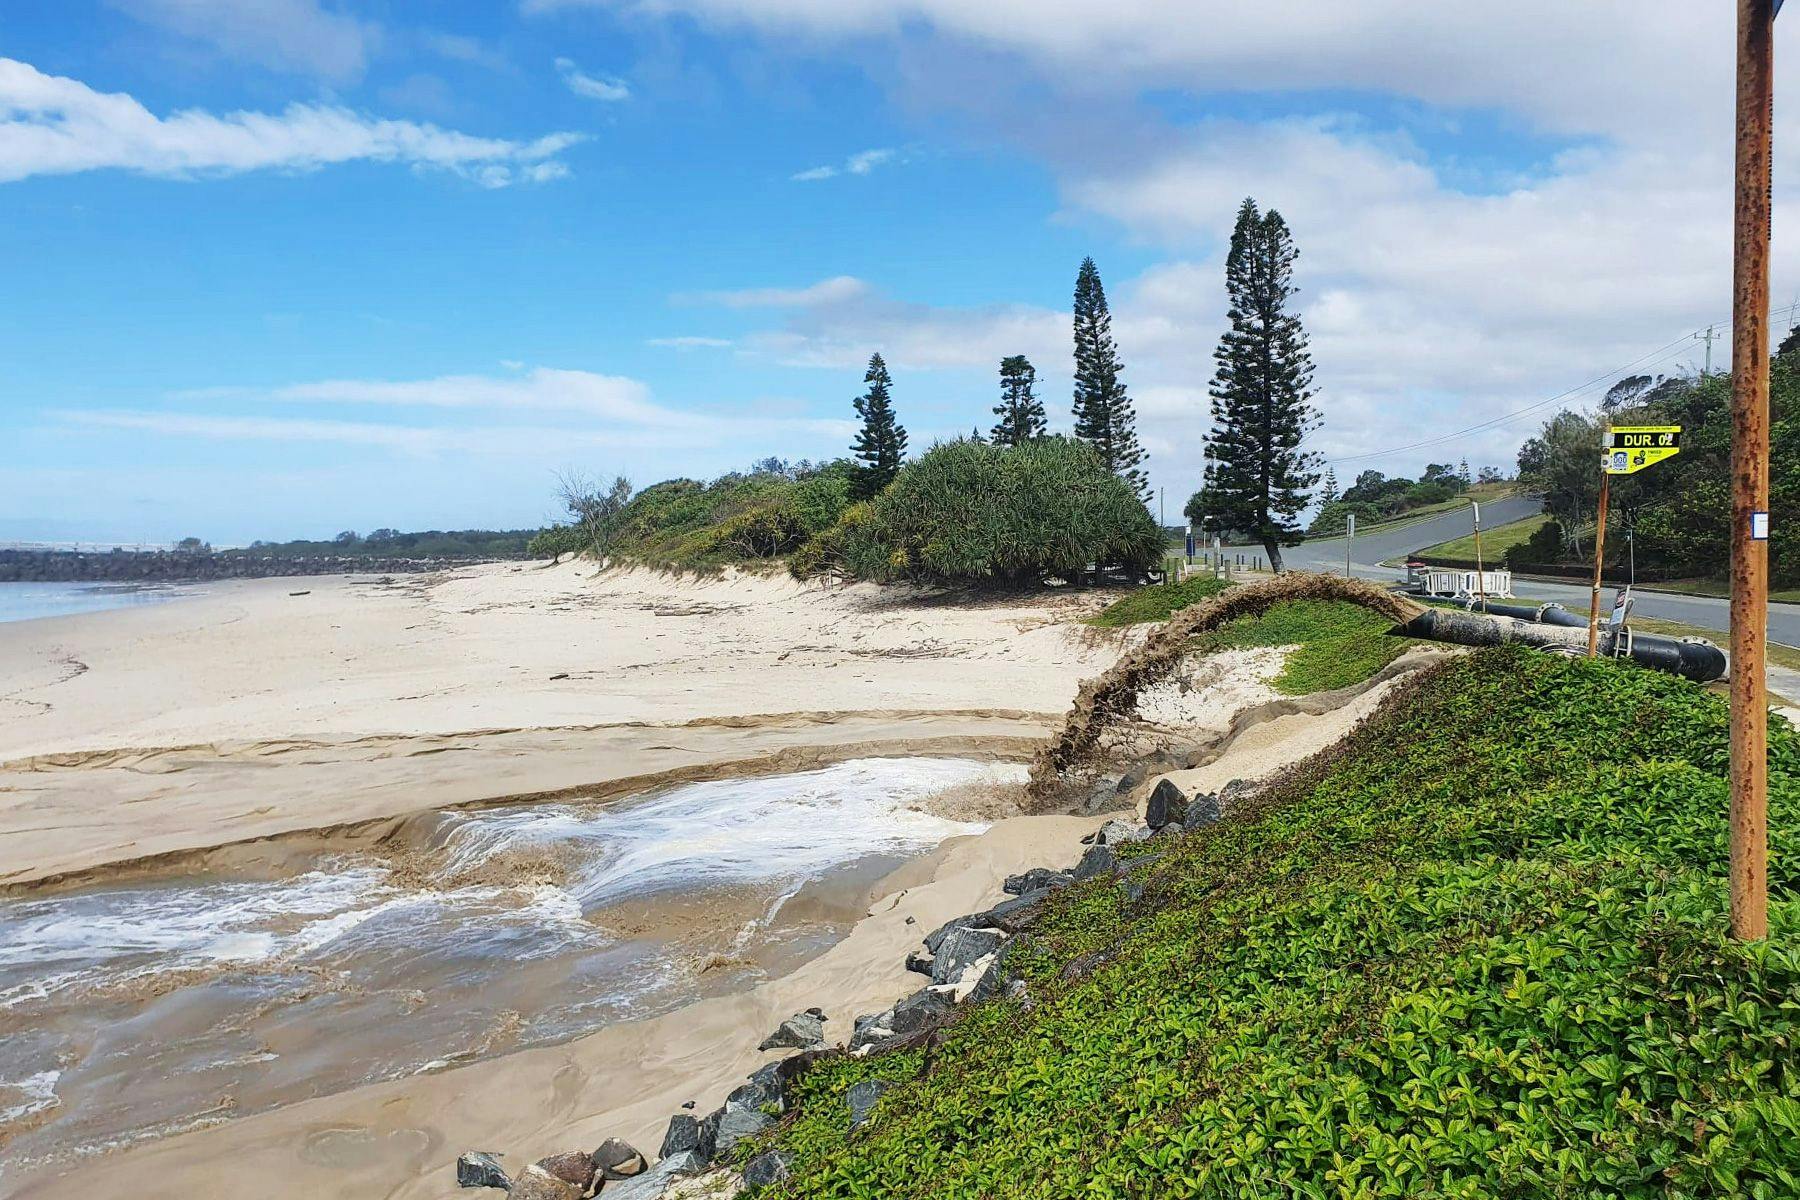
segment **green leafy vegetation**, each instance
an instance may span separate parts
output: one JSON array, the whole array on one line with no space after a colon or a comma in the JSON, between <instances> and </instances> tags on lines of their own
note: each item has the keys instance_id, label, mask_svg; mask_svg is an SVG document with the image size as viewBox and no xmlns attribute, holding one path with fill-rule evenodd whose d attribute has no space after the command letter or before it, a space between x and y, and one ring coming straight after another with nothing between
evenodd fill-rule
<instances>
[{"instance_id":1,"label":"green leafy vegetation","mask_svg":"<svg viewBox=\"0 0 1800 1200\"><path fill-rule=\"evenodd\" d=\"M492 559L526 557L528 546L539 530L473 530L405 532L384 528L362 535L347 530L328 540L256 541L246 548L221 551L226 555L285 557L335 556L417 558L460 557ZM184 549L198 551L198 547L184 545ZM193 544L199 539L186 539Z\"/></svg>"},{"instance_id":2,"label":"green leafy vegetation","mask_svg":"<svg viewBox=\"0 0 1800 1200\"><path fill-rule=\"evenodd\" d=\"M1542 495L1556 526L1514 555L1515 560L1546 564L1591 562L1600 477L1594 463L1606 425L1679 424L1683 429L1680 456L1658 466L1612 480L1607 548L1607 572L1622 571L1627 553L1623 529L1634 530L1636 563L1641 578L1719 577L1728 561L1731 526L1729 455L1731 429L1729 376L1715 374L1702 377L1630 377L1613 386L1596 415L1569 410L1556 414L1519 451L1520 480ZM1793 518L1800 506L1800 349L1792 348L1773 357L1770 372L1770 572L1777 584L1800 585L1800 523Z\"/></svg>"},{"instance_id":3,"label":"green leafy vegetation","mask_svg":"<svg viewBox=\"0 0 1800 1200\"><path fill-rule=\"evenodd\" d=\"M1285 695L1302 695L1350 686L1367 679L1400 655L1410 642L1391 633L1391 623L1359 606L1343 601L1298 600L1277 605L1261 616L1231 622L1202 639L1207 650L1295 645L1273 685Z\"/></svg>"},{"instance_id":4,"label":"green leafy vegetation","mask_svg":"<svg viewBox=\"0 0 1800 1200\"><path fill-rule=\"evenodd\" d=\"M615 560L673 570L712 571L731 564L750 565L769 562L798 550L811 536L833 526L845 510L855 469L846 459L824 465L765 462L749 473L731 473L707 483L689 479L666 481L647 487L632 497L608 527L608 555ZM576 527L560 527L533 541L537 553L587 549L585 537Z\"/></svg>"},{"instance_id":5,"label":"green leafy vegetation","mask_svg":"<svg viewBox=\"0 0 1800 1200\"><path fill-rule=\"evenodd\" d=\"M1459 658L1424 675L1347 741L1217 827L1135 846L1137 898L1110 877L1051 894L1039 923L1005 957L1007 972L1026 981L1030 1004L1007 998L968 1009L929 1052L824 1060L802 1079L800 1112L771 1137L792 1154L794 1178L771 1194L792 1197L1154 1196L1159 1197L1776 1197L1800 1194L1800 873L1800 743L1777 721L1770 741L1771 938L1745 946L1728 938L1726 705L1680 679L1619 664L1562 659L1509 646ZM857 1080L891 1080L868 1125L850 1134L843 1092Z\"/></svg>"},{"instance_id":6,"label":"green leafy vegetation","mask_svg":"<svg viewBox=\"0 0 1800 1200\"><path fill-rule=\"evenodd\" d=\"M1052 578L1077 579L1094 564L1141 573L1157 561L1163 550L1161 532L1127 481L1114 474L1088 444L1054 435L1006 447L966 439L940 444L901 469L891 485L871 502L846 509L836 526L824 531L796 554L789 568L802 577L824 574L883 581L908 580L944 584L1036 584Z\"/></svg>"},{"instance_id":7,"label":"green leafy vegetation","mask_svg":"<svg viewBox=\"0 0 1800 1200\"><path fill-rule=\"evenodd\" d=\"M1218 594L1229 585L1227 581L1203 575L1177 583L1148 585L1138 588L1111 604L1086 623L1099 628L1117 628L1136 624L1166 620L1173 612Z\"/></svg>"}]
</instances>

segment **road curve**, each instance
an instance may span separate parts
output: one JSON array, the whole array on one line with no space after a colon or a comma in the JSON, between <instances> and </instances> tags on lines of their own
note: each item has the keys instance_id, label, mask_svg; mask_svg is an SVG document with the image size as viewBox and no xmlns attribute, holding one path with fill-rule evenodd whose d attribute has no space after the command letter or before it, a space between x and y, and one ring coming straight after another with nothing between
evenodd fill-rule
<instances>
[{"instance_id":1,"label":"road curve","mask_svg":"<svg viewBox=\"0 0 1800 1200\"><path fill-rule=\"evenodd\" d=\"M1391 583L1401 578L1399 568L1379 565L1437 544L1472 533L1472 512L1464 507L1420 520L1415 524L1357 536L1351 544L1351 572L1358 577ZM1683 622L1723 634L1729 629L1729 602L1721 598L1639 590L1634 611L1637 616ZM1287 565L1300 570L1343 572L1345 564L1345 539L1312 540L1283 551ZM1514 590L1521 598L1558 602L1576 612L1586 613L1590 600L1589 585L1533 579L1515 579ZM1482 504L1483 529L1490 529L1540 513L1543 505L1535 498L1511 497ZM1771 604L1767 634L1773 641L1800 646L1800 606L1777 603ZM1611 605L1610 581L1601 603Z\"/></svg>"}]
</instances>

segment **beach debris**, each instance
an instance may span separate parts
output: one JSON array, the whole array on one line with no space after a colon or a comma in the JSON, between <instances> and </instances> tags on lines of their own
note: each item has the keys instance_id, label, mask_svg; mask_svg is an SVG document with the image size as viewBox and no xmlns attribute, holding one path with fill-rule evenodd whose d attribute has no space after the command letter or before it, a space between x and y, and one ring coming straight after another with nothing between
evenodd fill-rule
<instances>
[{"instance_id":1,"label":"beach debris","mask_svg":"<svg viewBox=\"0 0 1800 1200\"><path fill-rule=\"evenodd\" d=\"M659 1160L685 1153L691 1153L708 1162L714 1157L716 1121L713 1116L703 1120L686 1113L680 1113L671 1118L659 1151Z\"/></svg>"},{"instance_id":2,"label":"beach debris","mask_svg":"<svg viewBox=\"0 0 1800 1200\"><path fill-rule=\"evenodd\" d=\"M589 1157L593 1167L601 1179L611 1181L631 1178L642 1173L648 1165L644 1156L634 1147L620 1138L607 1138Z\"/></svg>"},{"instance_id":3,"label":"beach debris","mask_svg":"<svg viewBox=\"0 0 1800 1200\"><path fill-rule=\"evenodd\" d=\"M877 1079L861 1081L846 1091L845 1098L851 1117L850 1128L855 1129L868 1121L877 1102L882 1094L892 1086L889 1082Z\"/></svg>"},{"instance_id":4,"label":"beach debris","mask_svg":"<svg viewBox=\"0 0 1800 1200\"><path fill-rule=\"evenodd\" d=\"M469 1151L460 1156L456 1163L457 1183L460 1188L491 1188L506 1190L510 1188L512 1182L498 1160L500 1156L494 1153Z\"/></svg>"},{"instance_id":5,"label":"beach debris","mask_svg":"<svg viewBox=\"0 0 1800 1200\"><path fill-rule=\"evenodd\" d=\"M551 1176L577 1187L584 1196L592 1185L596 1172L596 1164L590 1155L578 1152L568 1152L541 1158L532 1166Z\"/></svg>"},{"instance_id":6,"label":"beach debris","mask_svg":"<svg viewBox=\"0 0 1800 1200\"><path fill-rule=\"evenodd\" d=\"M512 1183L509 1193L511 1200L581 1200L586 1194L587 1188L585 1184L579 1186L552 1174L537 1163L522 1171Z\"/></svg>"},{"instance_id":7,"label":"beach debris","mask_svg":"<svg viewBox=\"0 0 1800 1200\"><path fill-rule=\"evenodd\" d=\"M747 1191L753 1194L763 1189L788 1180L791 1176L788 1156L780 1150L771 1150L755 1157L745 1164L742 1174L743 1182Z\"/></svg>"},{"instance_id":8,"label":"beach debris","mask_svg":"<svg viewBox=\"0 0 1800 1200\"><path fill-rule=\"evenodd\" d=\"M935 984L952 984L958 982L967 969L978 960L994 952L1004 943L1006 935L998 929L965 927L953 930L943 941L934 959L931 977Z\"/></svg>"},{"instance_id":9,"label":"beach debris","mask_svg":"<svg viewBox=\"0 0 1800 1200\"><path fill-rule=\"evenodd\" d=\"M291 597L296 597L310 595L311 593L310 589L303 590L291 591L287 594Z\"/></svg>"},{"instance_id":10,"label":"beach debris","mask_svg":"<svg viewBox=\"0 0 1800 1200\"><path fill-rule=\"evenodd\" d=\"M757 1048L761 1051L783 1048L789 1048L805 1050L822 1048L826 1045L823 1024L825 1018L821 1010L814 1008L794 1015L782 1022L777 1029L762 1041Z\"/></svg>"}]
</instances>

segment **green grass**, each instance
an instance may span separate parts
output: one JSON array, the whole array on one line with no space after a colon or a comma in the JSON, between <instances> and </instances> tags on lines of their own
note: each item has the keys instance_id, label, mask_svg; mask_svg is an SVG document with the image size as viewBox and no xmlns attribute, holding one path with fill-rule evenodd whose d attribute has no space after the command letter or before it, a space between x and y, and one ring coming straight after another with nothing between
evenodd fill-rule
<instances>
[{"instance_id":1,"label":"green grass","mask_svg":"<svg viewBox=\"0 0 1800 1200\"><path fill-rule=\"evenodd\" d=\"M1390 634L1391 624L1357 605L1341 601L1307 601L1282 603L1261 616L1233 621L1201 640L1204 649L1241 648L1296 645L1273 683L1278 691L1287 695L1300 695L1346 687L1365 680L1400 655L1410 641Z\"/></svg>"},{"instance_id":2,"label":"green grass","mask_svg":"<svg viewBox=\"0 0 1800 1200\"><path fill-rule=\"evenodd\" d=\"M1800 1195L1800 846L1800 746L1784 723L1772 729L1770 753L1771 938L1743 946L1727 936L1727 716L1721 700L1667 674L1500 648L1450 661L1393 700L1332 757L1290 774L1276 794L1210 830L1128 848L1159 860L1140 868L1141 897L1105 878L1052 894L1040 923L1007 956L1008 971L1028 982L1030 1007L1008 998L968 1009L930 1052L824 1060L801 1080L799 1112L766 1140L792 1152L794 1179L768 1194L783 1197L1541 1197L1771 1197ZM865 1128L849 1134L844 1090L875 1075L894 1081Z\"/></svg>"},{"instance_id":3,"label":"green grass","mask_svg":"<svg viewBox=\"0 0 1800 1200\"><path fill-rule=\"evenodd\" d=\"M1135 589L1086 622L1090 625L1101 628L1117 628L1136 624L1166 620L1173 612L1218 594L1228 585L1224 580L1207 577L1195 577L1179 583L1149 585Z\"/></svg>"},{"instance_id":4,"label":"green grass","mask_svg":"<svg viewBox=\"0 0 1800 1200\"><path fill-rule=\"evenodd\" d=\"M1409 641L1389 634L1390 625L1357 605L1336 601L1301 601L1282 604L1260 616L1232 622L1198 640L1195 651L1204 653L1236 648L1295 646L1273 684L1285 695L1300 695L1349 686L1368 678L1403 652ZM1103 629L1166 620L1173 612L1218 594L1230 585L1225 581L1204 576L1177 584L1151 585L1134 590L1087 622Z\"/></svg>"},{"instance_id":5,"label":"green grass","mask_svg":"<svg viewBox=\"0 0 1800 1200\"><path fill-rule=\"evenodd\" d=\"M1642 585L1640 590L1669 592L1710 597L1728 598L1730 594L1730 583L1728 579L1691 579L1685 580L1664 581ZM1777 602L1800 603L1800 588L1775 588L1770 591L1769 599Z\"/></svg>"},{"instance_id":6,"label":"green grass","mask_svg":"<svg viewBox=\"0 0 1800 1200\"><path fill-rule=\"evenodd\" d=\"M1502 564L1508 551L1523 544L1552 518L1541 514L1484 530L1481 545L1483 564L1491 568ZM1423 549L1410 556L1429 562L1447 562L1453 565L1475 565L1475 542L1472 534L1454 539Z\"/></svg>"}]
</instances>

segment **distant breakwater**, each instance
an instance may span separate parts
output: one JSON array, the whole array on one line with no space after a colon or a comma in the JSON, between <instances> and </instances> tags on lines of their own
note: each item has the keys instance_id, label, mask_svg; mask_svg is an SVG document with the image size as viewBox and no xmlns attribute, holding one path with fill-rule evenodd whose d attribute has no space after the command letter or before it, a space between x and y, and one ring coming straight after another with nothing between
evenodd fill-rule
<instances>
[{"instance_id":1,"label":"distant breakwater","mask_svg":"<svg viewBox=\"0 0 1800 1200\"><path fill-rule=\"evenodd\" d=\"M250 553L209 553L116 551L99 553L44 551L0 550L0 582L198 582L229 579L350 574L394 574L427 572L499 560L494 558L419 558L336 555L294 556L267 556Z\"/></svg>"}]
</instances>

